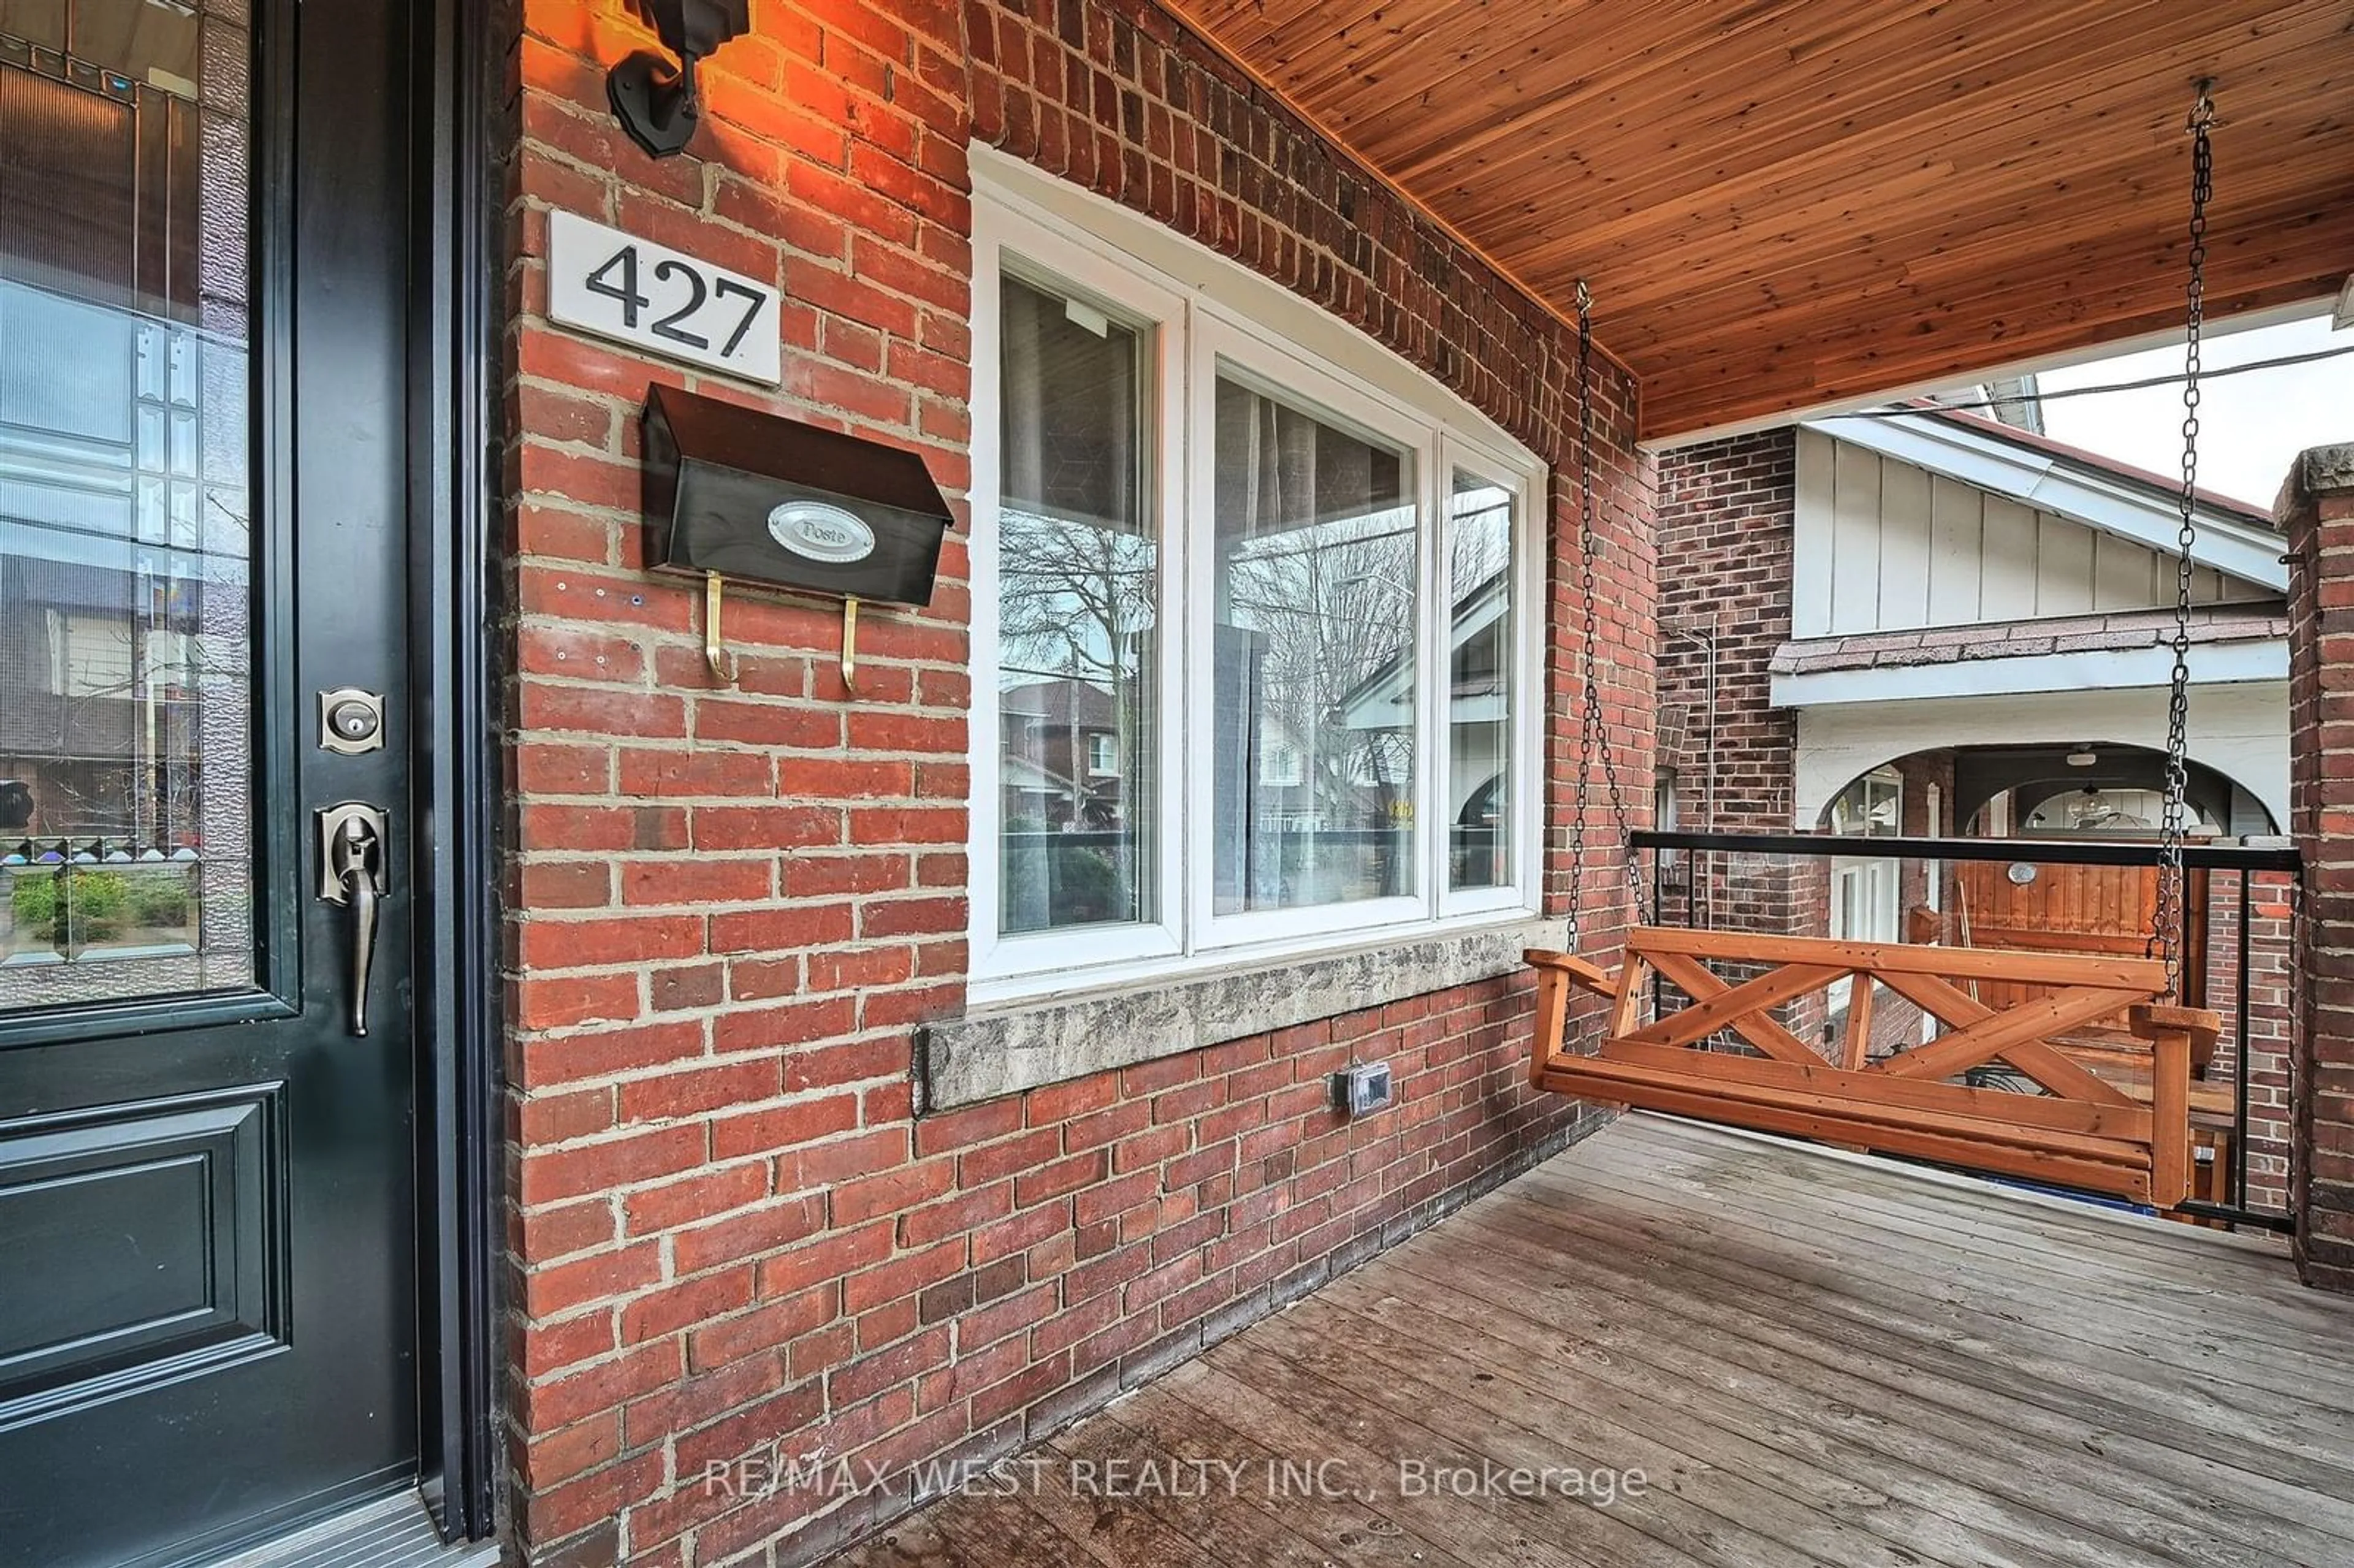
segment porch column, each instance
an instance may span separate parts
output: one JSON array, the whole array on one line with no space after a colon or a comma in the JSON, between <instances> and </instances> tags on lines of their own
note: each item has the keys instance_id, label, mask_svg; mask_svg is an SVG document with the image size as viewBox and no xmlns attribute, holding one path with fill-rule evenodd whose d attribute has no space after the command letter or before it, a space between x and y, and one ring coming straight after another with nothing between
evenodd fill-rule
<instances>
[{"instance_id":1,"label":"porch column","mask_svg":"<svg viewBox=\"0 0 2354 1568\"><path fill-rule=\"evenodd\" d=\"M2305 862L2306 890L2296 927L2305 1018L2292 1043L2292 1206L2297 1217L2296 1255L2304 1280L2317 1287L2354 1293L2354 442L2310 449L2297 460L2274 507L2293 562L2289 589L2291 827Z\"/></svg>"}]
</instances>

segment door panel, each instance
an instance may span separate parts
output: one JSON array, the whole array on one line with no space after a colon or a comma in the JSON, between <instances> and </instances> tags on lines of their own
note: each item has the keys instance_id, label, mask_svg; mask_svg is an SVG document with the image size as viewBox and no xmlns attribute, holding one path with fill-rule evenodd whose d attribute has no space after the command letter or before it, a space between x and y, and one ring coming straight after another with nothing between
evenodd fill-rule
<instances>
[{"instance_id":1,"label":"door panel","mask_svg":"<svg viewBox=\"0 0 2354 1568\"><path fill-rule=\"evenodd\" d=\"M212 1362L264 1351L284 1342L283 1237L274 1221L285 1212L281 1164L270 1147L283 1107L275 1086L221 1095L208 1104L109 1106L19 1125L0 1148L0 1234L9 1237L12 1266L0 1277L0 1378L16 1422L104 1393L116 1397L184 1371L198 1357Z\"/></svg>"},{"instance_id":2,"label":"door panel","mask_svg":"<svg viewBox=\"0 0 2354 1568\"><path fill-rule=\"evenodd\" d=\"M292 1L51 0L1 7L0 110L0 1563L55 1567L190 1563L415 1477L418 1457L416 1199L408 895L395 870L379 915L366 1035L352 1029L352 911L318 898L317 813L354 800L386 810L385 866L408 863L406 576L408 20L392 0L346 0L298 30ZM355 756L321 748L318 691L348 685L384 696L387 743Z\"/></svg>"}]
</instances>

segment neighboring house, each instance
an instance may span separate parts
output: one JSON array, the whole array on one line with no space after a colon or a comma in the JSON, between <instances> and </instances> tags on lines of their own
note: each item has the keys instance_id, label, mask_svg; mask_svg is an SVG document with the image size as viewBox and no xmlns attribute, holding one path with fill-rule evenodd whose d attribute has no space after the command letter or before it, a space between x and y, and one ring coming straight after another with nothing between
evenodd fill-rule
<instances>
[{"instance_id":1,"label":"neighboring house","mask_svg":"<svg viewBox=\"0 0 2354 1568\"><path fill-rule=\"evenodd\" d=\"M72 357L80 374L51 378L13 377L0 387L0 778L23 781L38 804L34 831L154 848L193 842L204 660L225 663L214 675L240 676L203 638L207 594L216 616L246 614L240 563L228 551L243 544L239 497L196 471L207 406L199 378L208 350L194 329L168 319L105 307L0 279L0 333Z\"/></svg>"},{"instance_id":2,"label":"neighboring house","mask_svg":"<svg viewBox=\"0 0 2354 1568\"><path fill-rule=\"evenodd\" d=\"M1792 514L1794 584L1788 640L1772 658L1772 703L1797 715L1793 825L1812 827L1838 791L1867 769L1923 750L1999 746L2002 758L1960 768L1945 827L1957 832L2008 796L2014 828L2077 826L2054 801L2061 789L2147 790L2157 783L2146 754L2163 746L2176 586L2179 484L1967 413L1927 411L1817 420L1797 429ZM2287 816L2285 567L2279 536L2262 510L2202 494L2193 550L2190 751L2195 806L2227 833L2272 832ZM2094 742L2095 764L2065 763Z\"/></svg>"},{"instance_id":3,"label":"neighboring house","mask_svg":"<svg viewBox=\"0 0 2354 1568\"><path fill-rule=\"evenodd\" d=\"M71 374L0 375L0 1008L105 997L111 982L80 961L139 957L193 988L206 971L196 947L233 955L252 938L241 867L204 862L207 844L249 842L250 766L239 753L250 731L245 474L218 452L236 444L247 419L245 350L202 330L192 273L143 310L54 288L56 276L21 257L12 264L43 281L0 275L0 342L28 364L71 367ZM138 225L93 224L79 254L90 268L128 277L153 235ZM177 123L186 101L148 91L140 107L151 123Z\"/></svg>"},{"instance_id":4,"label":"neighboring house","mask_svg":"<svg viewBox=\"0 0 2354 1568\"><path fill-rule=\"evenodd\" d=\"M1856 831L1866 810L1882 828L1918 833L2135 831L2162 782L2179 514L2171 482L1971 414L1925 408L1812 421L1667 452L1660 461L1659 547L1662 562L1662 787L1684 826L1731 832ZM2214 832L2253 836L2276 832L2287 814L2285 572L2279 537L2256 508L2202 494L2193 560L2189 751L2193 812ZM1877 773L1902 785L1864 803L1859 782ZM1759 571L1759 551L1784 570Z\"/></svg>"},{"instance_id":5,"label":"neighboring house","mask_svg":"<svg viewBox=\"0 0 2354 1568\"><path fill-rule=\"evenodd\" d=\"M1033 819L1050 826L1110 827L1121 820L1123 768L1127 746L1121 718L1113 697L1100 684L1076 677L1026 681L1005 688L1000 698L1000 723L1007 767L1003 785L1007 821Z\"/></svg>"},{"instance_id":6,"label":"neighboring house","mask_svg":"<svg viewBox=\"0 0 2354 1568\"><path fill-rule=\"evenodd\" d=\"M2179 498L2176 482L1971 413L1925 406L1814 420L1674 450L1660 459L1660 817L1696 831L2018 838L2155 837L2162 810ZM2209 839L2274 835L2288 818L2288 631L2282 538L2261 510L2202 493L2191 577L2189 824ZM1930 917L1954 925L1998 902L1978 870L1948 865L1941 875L1858 845L1824 861L1717 871L1693 894L1714 924L1870 940L1906 940ZM2259 902L2249 984L2264 986L2285 961L2285 924ZM2277 1073L2287 1025L2285 994L2277 1015L2256 1020L2250 1059L2259 1079ZM1925 1024L1918 1011L1898 1005L1874 1015L1879 1048ZM2138 886L2114 891L2121 927L2149 894ZM1803 1032L1837 1026L1837 1009L1794 1021ZM2231 899L2217 900L2217 920L2236 919Z\"/></svg>"},{"instance_id":7,"label":"neighboring house","mask_svg":"<svg viewBox=\"0 0 2354 1568\"><path fill-rule=\"evenodd\" d=\"M1447 672L1449 712L1446 799L1452 872L1457 885L1485 885L1505 876L1500 859L1506 843L1498 825L1509 803L1505 768L1513 722L1508 682L1513 633L1509 574L1498 571L1467 582L1451 610ZM1402 656L1386 661L1341 704L1341 722L1352 730L1386 738L1406 735L1416 697L1416 666ZM1375 783L1374 771L1410 764L1392 748L1370 744L1364 750L1364 782Z\"/></svg>"}]
</instances>

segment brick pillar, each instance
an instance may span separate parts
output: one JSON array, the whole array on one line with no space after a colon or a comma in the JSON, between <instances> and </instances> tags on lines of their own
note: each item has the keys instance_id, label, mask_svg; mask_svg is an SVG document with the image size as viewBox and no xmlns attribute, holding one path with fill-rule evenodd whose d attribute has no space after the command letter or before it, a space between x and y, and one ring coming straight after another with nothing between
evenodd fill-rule
<instances>
[{"instance_id":1,"label":"brick pillar","mask_svg":"<svg viewBox=\"0 0 2354 1568\"><path fill-rule=\"evenodd\" d=\"M2296 461L2274 509L2290 552L2290 752L2292 759L2291 828L2304 859L2307 893L2301 905L2296 944L2306 1012L2292 1049L2292 1203L2297 1217L2296 1256L2307 1284L2354 1293L2354 443L2310 449Z\"/></svg>"}]
</instances>

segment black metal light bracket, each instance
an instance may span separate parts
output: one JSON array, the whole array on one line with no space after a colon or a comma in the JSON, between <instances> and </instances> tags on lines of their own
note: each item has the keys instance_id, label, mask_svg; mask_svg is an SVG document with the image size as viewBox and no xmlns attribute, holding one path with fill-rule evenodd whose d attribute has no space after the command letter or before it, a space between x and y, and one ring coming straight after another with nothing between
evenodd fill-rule
<instances>
[{"instance_id":1,"label":"black metal light bracket","mask_svg":"<svg viewBox=\"0 0 2354 1568\"><path fill-rule=\"evenodd\" d=\"M695 79L696 64L749 28L748 0L631 0L631 8L652 28L676 62L653 50L637 50L612 67L608 75L608 97L620 127L650 157L662 158L682 153L700 123L700 105Z\"/></svg>"}]
</instances>

